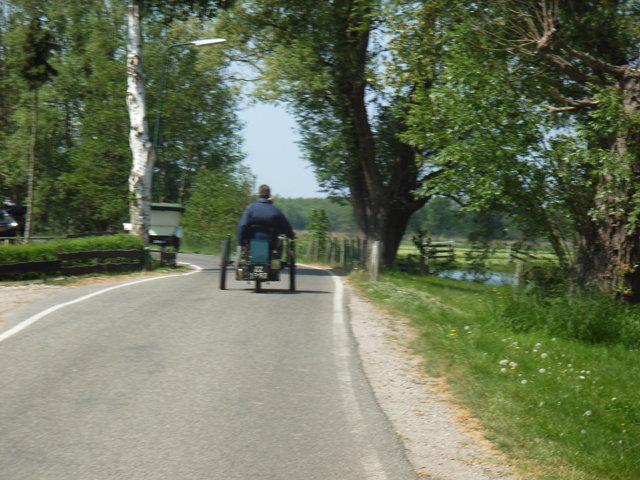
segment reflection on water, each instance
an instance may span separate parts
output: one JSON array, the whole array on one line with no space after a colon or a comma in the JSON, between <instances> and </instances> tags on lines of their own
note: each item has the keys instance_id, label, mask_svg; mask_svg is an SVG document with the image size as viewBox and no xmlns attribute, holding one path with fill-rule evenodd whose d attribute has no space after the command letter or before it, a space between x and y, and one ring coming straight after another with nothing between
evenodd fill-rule
<instances>
[{"instance_id":1,"label":"reflection on water","mask_svg":"<svg viewBox=\"0 0 640 480\"><path fill-rule=\"evenodd\" d=\"M444 271L434 272L438 277L480 283L497 286L502 285L513 285L513 274L484 271L454 270L448 270Z\"/></svg>"}]
</instances>

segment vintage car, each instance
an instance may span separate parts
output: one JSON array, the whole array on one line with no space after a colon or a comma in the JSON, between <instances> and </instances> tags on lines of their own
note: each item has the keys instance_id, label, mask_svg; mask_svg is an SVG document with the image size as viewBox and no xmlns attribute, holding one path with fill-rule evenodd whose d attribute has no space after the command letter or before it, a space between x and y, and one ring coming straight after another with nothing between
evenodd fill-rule
<instances>
[{"instance_id":1,"label":"vintage car","mask_svg":"<svg viewBox=\"0 0 640 480\"><path fill-rule=\"evenodd\" d=\"M164 247L172 247L179 252L180 240L183 235L183 230L180 224L182 214L185 210L184 206L178 203L170 203L160 202L151 204L151 210L149 232L149 239L151 243ZM131 231L131 223L123 223L123 228L127 231Z\"/></svg>"}]
</instances>

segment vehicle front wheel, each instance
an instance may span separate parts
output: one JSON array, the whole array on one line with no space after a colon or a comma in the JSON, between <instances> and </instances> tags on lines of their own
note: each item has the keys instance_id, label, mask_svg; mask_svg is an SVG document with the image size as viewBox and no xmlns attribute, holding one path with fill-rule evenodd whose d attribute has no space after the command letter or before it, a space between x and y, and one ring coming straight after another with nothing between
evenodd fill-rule
<instances>
[{"instance_id":1,"label":"vehicle front wheel","mask_svg":"<svg viewBox=\"0 0 640 480\"><path fill-rule=\"evenodd\" d=\"M230 239L228 238L224 240L223 239L221 251L220 270L220 282L219 286L221 290L225 290L226 288L227 267L229 259Z\"/></svg>"}]
</instances>

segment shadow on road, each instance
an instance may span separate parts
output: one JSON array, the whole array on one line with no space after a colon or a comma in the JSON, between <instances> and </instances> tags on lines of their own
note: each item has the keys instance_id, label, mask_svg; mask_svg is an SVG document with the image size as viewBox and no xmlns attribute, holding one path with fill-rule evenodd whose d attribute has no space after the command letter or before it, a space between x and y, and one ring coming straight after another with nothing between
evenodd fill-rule
<instances>
[{"instance_id":1,"label":"shadow on road","mask_svg":"<svg viewBox=\"0 0 640 480\"><path fill-rule=\"evenodd\" d=\"M262 287L258 292L255 288L254 282L235 280L233 267L229 267L227 271L227 280L226 291L245 291L260 294L301 294L305 293L310 294L331 294L331 291L319 290L297 289L291 292L288 288L289 283L288 272L288 268L283 270L282 280L263 283ZM297 266L296 271L296 277L309 276L329 276L327 271ZM219 267L207 268L202 269L200 273L205 275L212 276L211 282L217 285L218 280L221 268Z\"/></svg>"}]
</instances>

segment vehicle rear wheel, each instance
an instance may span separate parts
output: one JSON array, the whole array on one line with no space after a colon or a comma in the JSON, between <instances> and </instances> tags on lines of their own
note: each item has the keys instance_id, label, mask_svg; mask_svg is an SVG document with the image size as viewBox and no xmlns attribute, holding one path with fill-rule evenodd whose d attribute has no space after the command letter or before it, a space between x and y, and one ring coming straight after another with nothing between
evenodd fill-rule
<instances>
[{"instance_id":1,"label":"vehicle rear wheel","mask_svg":"<svg viewBox=\"0 0 640 480\"><path fill-rule=\"evenodd\" d=\"M260 280L256 280L255 286L255 290L256 292L260 292L262 289L262 281Z\"/></svg>"},{"instance_id":2,"label":"vehicle rear wheel","mask_svg":"<svg viewBox=\"0 0 640 480\"><path fill-rule=\"evenodd\" d=\"M225 290L226 288L227 267L229 259L230 241L229 237L228 239L223 240L222 245L221 251L220 270L220 283L219 285L221 290Z\"/></svg>"},{"instance_id":3,"label":"vehicle rear wheel","mask_svg":"<svg viewBox=\"0 0 640 480\"><path fill-rule=\"evenodd\" d=\"M293 265L290 265L289 278L290 279L289 286L289 290L291 291L295 291L296 289L296 271L295 264L291 264Z\"/></svg>"}]
</instances>

